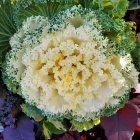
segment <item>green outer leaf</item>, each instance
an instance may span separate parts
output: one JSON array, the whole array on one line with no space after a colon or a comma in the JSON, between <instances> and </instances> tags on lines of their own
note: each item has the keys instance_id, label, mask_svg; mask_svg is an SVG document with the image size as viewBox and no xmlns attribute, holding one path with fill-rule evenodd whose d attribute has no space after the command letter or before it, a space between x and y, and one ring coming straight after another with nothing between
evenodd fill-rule
<instances>
[{"instance_id":1,"label":"green outer leaf","mask_svg":"<svg viewBox=\"0 0 140 140\"><path fill-rule=\"evenodd\" d=\"M27 17L40 15L41 16L53 17L54 16L60 12L58 11L60 11L72 6L74 2L73 0L69 1L71 0L65 0L61 1L61 0L59 1L55 0L51 2L52 1L46 0L20 0L15 3L15 7L14 18L16 25L19 28L22 24L22 23Z\"/></svg>"},{"instance_id":2,"label":"green outer leaf","mask_svg":"<svg viewBox=\"0 0 140 140\"><path fill-rule=\"evenodd\" d=\"M115 19L111 18L110 15L109 15L101 10L96 10L96 15L99 21L103 28L103 32L104 36L108 38L110 41L114 41L116 43L114 47L121 48L120 51L122 51L122 54L129 53L134 49L135 49L135 45L136 46L134 38L135 38L135 33L132 29L132 27L131 23L127 22L126 22L122 19L117 18Z\"/></svg>"},{"instance_id":3,"label":"green outer leaf","mask_svg":"<svg viewBox=\"0 0 140 140\"><path fill-rule=\"evenodd\" d=\"M43 122L42 126L42 130L45 137L45 140L51 139L51 135L52 135L49 130L46 126L45 122Z\"/></svg>"},{"instance_id":4,"label":"green outer leaf","mask_svg":"<svg viewBox=\"0 0 140 140\"><path fill-rule=\"evenodd\" d=\"M72 3L73 2L73 0L26 0L26 1L31 2L32 1L32 2L36 2L36 3L53 2L55 3L55 2L59 2L59 3ZM11 0L11 3L15 4L16 2L19 2L19 1L25 1L25 0ZM75 1L75 0L74 1Z\"/></svg>"},{"instance_id":5,"label":"green outer leaf","mask_svg":"<svg viewBox=\"0 0 140 140\"><path fill-rule=\"evenodd\" d=\"M28 114L26 115L35 119L35 121L42 121L44 117L42 114L41 110L40 110L37 108L29 104L22 104L21 108L22 106L22 111L26 114Z\"/></svg>"},{"instance_id":6,"label":"green outer leaf","mask_svg":"<svg viewBox=\"0 0 140 140\"><path fill-rule=\"evenodd\" d=\"M1 0L0 3L0 65L3 62L4 58L5 55L7 51L10 47L9 42L10 37L14 35L13 34L16 32L16 28L14 24L13 17L13 8L10 2L10 0L8 0L3 3L3 1Z\"/></svg>"},{"instance_id":7,"label":"green outer leaf","mask_svg":"<svg viewBox=\"0 0 140 140\"><path fill-rule=\"evenodd\" d=\"M65 127L61 121L52 121L54 120L50 121L47 120L43 122L43 123L46 128L47 131L48 129L48 133L51 134L61 134L65 132L66 132L66 128Z\"/></svg>"}]
</instances>

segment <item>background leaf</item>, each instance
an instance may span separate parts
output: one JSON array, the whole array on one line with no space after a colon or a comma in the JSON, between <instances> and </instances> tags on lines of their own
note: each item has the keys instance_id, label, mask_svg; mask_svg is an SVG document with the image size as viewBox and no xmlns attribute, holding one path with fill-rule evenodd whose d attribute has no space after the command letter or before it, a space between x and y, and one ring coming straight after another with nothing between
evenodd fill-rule
<instances>
[{"instance_id":1,"label":"background leaf","mask_svg":"<svg viewBox=\"0 0 140 140\"><path fill-rule=\"evenodd\" d=\"M133 62L135 65L136 69L140 72L140 33L138 33L136 39L137 40L136 43L136 47L131 53L133 61Z\"/></svg>"},{"instance_id":2,"label":"background leaf","mask_svg":"<svg viewBox=\"0 0 140 140\"><path fill-rule=\"evenodd\" d=\"M136 110L134 106L130 104L126 104L124 108L119 110L116 114L110 117L102 117L101 120L101 125L104 127L106 135L108 139L109 140L127 140L131 139L133 133L137 124L137 114Z\"/></svg>"},{"instance_id":3,"label":"background leaf","mask_svg":"<svg viewBox=\"0 0 140 140\"><path fill-rule=\"evenodd\" d=\"M137 122L137 126L140 126L140 94L139 94L133 93L134 96L136 94L137 96L136 97L131 99L131 100L128 102L134 106L137 113L137 118L138 116ZM136 88L136 92L139 90L140 90L140 89L137 89ZM140 84L139 86L136 87L139 88Z\"/></svg>"},{"instance_id":4,"label":"background leaf","mask_svg":"<svg viewBox=\"0 0 140 140\"><path fill-rule=\"evenodd\" d=\"M58 136L56 139L59 140L83 140L80 135L77 131L70 131L72 132L67 132L63 134Z\"/></svg>"},{"instance_id":5,"label":"background leaf","mask_svg":"<svg viewBox=\"0 0 140 140\"><path fill-rule=\"evenodd\" d=\"M131 10L135 10L140 9L140 0L131 0L129 4L129 8L127 9Z\"/></svg>"},{"instance_id":6,"label":"background leaf","mask_svg":"<svg viewBox=\"0 0 140 140\"><path fill-rule=\"evenodd\" d=\"M13 19L13 8L10 2L10 0L6 0L4 3L3 0L0 0L0 65L3 62L4 58L4 56L9 48L10 48L9 41L10 37L16 32L16 30Z\"/></svg>"},{"instance_id":7,"label":"background leaf","mask_svg":"<svg viewBox=\"0 0 140 140\"><path fill-rule=\"evenodd\" d=\"M33 130L34 126L33 128L33 124L31 120L27 117L23 115L21 115L17 123L17 127L15 128L6 127L3 133L4 139L5 140L35 140L35 136Z\"/></svg>"},{"instance_id":8,"label":"background leaf","mask_svg":"<svg viewBox=\"0 0 140 140\"><path fill-rule=\"evenodd\" d=\"M135 88L136 92L135 90L135 93L140 93L140 84L138 84ZM139 102L140 102L140 101L139 100Z\"/></svg>"}]
</instances>

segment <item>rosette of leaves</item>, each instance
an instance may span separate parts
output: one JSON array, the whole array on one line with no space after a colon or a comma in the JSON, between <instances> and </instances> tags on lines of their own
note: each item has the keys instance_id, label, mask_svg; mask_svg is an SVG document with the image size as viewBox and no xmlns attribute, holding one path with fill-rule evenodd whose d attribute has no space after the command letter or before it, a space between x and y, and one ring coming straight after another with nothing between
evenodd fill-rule
<instances>
[{"instance_id":1,"label":"rosette of leaves","mask_svg":"<svg viewBox=\"0 0 140 140\"><path fill-rule=\"evenodd\" d=\"M23 22L22 28L12 37L10 41L12 48L10 52L6 56L6 60L3 66L3 78L10 90L14 90L9 83L14 83L16 86L15 92L23 96L28 104L24 104L22 107L24 112L29 116L33 118L38 121L42 120L45 115L47 118L47 122L44 120L43 125L44 133L48 132L49 134L54 133L54 134L59 133L66 131L65 125L63 127L63 122L64 118L69 119L74 127L79 130L83 130L85 127L85 130L90 129L96 122L96 118L105 115L112 115L116 110L124 105L127 100L129 89L131 84L137 83L137 78L129 81L129 77L125 71L125 65L120 65L120 59L127 63L125 64L130 64L130 73L132 64L129 60L124 60L122 56L130 53L132 43L127 46L127 44L122 45L124 40L124 36L128 36L127 32L120 34L121 40L122 41L118 41L118 47L116 41L114 46L111 46L111 38L109 38L109 35L104 36L107 30L113 31L115 32L121 30L125 31L128 26L129 28L129 33L133 33L130 27L122 20L118 20L122 22L120 24L117 20L113 22L110 17L106 18L110 20L106 23L102 21L100 16L107 15L102 12L98 11L92 11L92 9L85 9L80 5L78 6L74 6L69 9L65 11L62 10L59 14L51 19L49 17L39 16L31 17L27 18L27 20ZM82 101L75 100L75 94L68 94L70 89L67 91L69 81L67 81L62 77L61 70L63 69L56 69L59 64L62 68L65 63L66 58L70 55L74 56L79 57L79 53L83 52L81 51L79 52L82 43L86 43L88 48L92 49L92 52L92 53L97 52L92 59L96 57L100 60L103 68L106 69L102 62L105 57L106 65L111 66L116 68L112 70L110 69L104 71L105 75L112 75L112 76L108 76L111 80L113 76L116 79L119 77L115 77L114 73L120 73L119 75L124 87L125 88L118 97L114 95L113 97L113 101L106 107L99 108L99 111L94 111L87 115L85 110L83 108L88 105L87 102L93 102L89 99L88 95L87 98L83 92L80 100L85 96L87 100L84 107ZM56 60L55 67L51 66L53 70L48 70L49 74L45 75L47 71L44 69L50 64ZM116 90L116 84L113 83L115 91L120 94L120 91L117 91L121 88L122 84L117 83L118 86ZM111 49L112 57L106 55L106 51L107 53L111 47L114 47L115 54ZM78 101L79 106L83 106L81 109L83 113L81 116L79 109L74 108L76 106ZM91 52L89 49L83 48L84 52L83 51L84 55L88 58L86 54ZM87 61L83 58L80 53L80 57L80 58L76 60L81 62L83 66L83 61ZM59 86L55 82L55 78L58 80L58 84L65 81L66 86L61 85ZM48 94L49 90L45 88L46 82L47 82L47 85L51 86L50 94ZM67 51L71 47L77 49L76 52ZM60 75L61 79L55 77L52 71ZM73 83L73 81L83 77L81 74L69 83ZM67 100L76 104L69 106L66 101L66 99ZM51 51L46 50L49 55L43 54L46 49L47 46ZM90 37L89 38L93 47L86 42L89 42L86 37ZM137 75L134 68L132 75L137 77ZM128 77L128 79L121 74L122 70ZM79 62L75 64L75 58L70 60L77 66ZM78 35L72 37L73 34L68 33L71 31L75 32L73 33ZM65 67L69 70L71 66L66 65ZM42 57L38 57L37 52L40 53ZM57 49L61 49L61 53L57 52ZM76 85L74 88L75 92L77 91ZM46 63L46 56L49 62ZM103 84L103 87L106 89L107 84L105 84L105 88ZM46 41L51 41L47 45ZM103 82L99 81L98 83L104 84ZM56 86L52 87L52 82ZM101 93L105 91L106 90L100 90ZM63 63L57 63L58 60ZM98 65L94 67L100 67L97 61ZM62 99L62 102L56 102ZM61 33L62 37L57 34ZM102 26L98 26L100 22ZM41 41L45 41L41 45ZM87 69L91 65L87 65ZM120 67L124 66L124 70ZM61 89L65 91L61 93ZM109 21L112 21L110 26ZM57 44L62 44L58 47ZM112 96L107 96L112 99ZM43 73L45 76L41 77ZM86 91L90 93L89 89ZM102 103L102 98L99 98L101 101ZM75 46L76 43L79 47ZM97 22L99 17L99 23ZM58 43L54 42L58 40ZM75 71L78 69L74 68L74 69ZM88 84L91 84L90 80ZM87 84L82 86L88 86ZM106 92L108 92L108 86ZM114 35L116 38L117 34ZM123 55L123 50L125 52ZM99 53L101 55L96 55ZM45 81L47 79L50 81ZM116 82L119 80L114 80ZM85 108L88 109L89 106ZM80 126L80 121L82 123ZM54 131L47 132L51 130ZM106 37L108 36L109 40ZM56 128L56 131L53 129ZM53 53L53 57L51 56ZM46 67L42 67L45 65ZM81 66L79 69L81 70ZM48 78L52 78L50 80ZM70 110L69 108L73 108ZM79 113L79 117L77 114Z\"/></svg>"},{"instance_id":2,"label":"rosette of leaves","mask_svg":"<svg viewBox=\"0 0 140 140\"><path fill-rule=\"evenodd\" d=\"M92 7L98 11L95 11L95 12L98 18L99 22L103 27L103 33L106 38L107 36L110 41L115 42L114 46L123 49L122 54L126 54L132 50L135 46L133 41L134 33L131 29L131 25L130 24L126 24L121 18L124 14L126 10L126 5L123 7L119 7L120 3L116 1L112 1L111 10L107 10L110 9L110 3L102 1L96 1L95 3L89 0L70 1L69 0L65 1L60 0L62 1L36 0L31 0L23 1L25 0L18 1L15 0L11 2L13 2L14 12L14 20L18 28L20 27L23 21L32 16L39 16L37 15L48 17L49 20L60 12L70 7L75 4L79 4L80 3L83 7L90 8ZM46 117L42 124L43 131L46 137L50 137L50 135L63 133L65 131L67 126L63 125L63 121L46 120ZM33 118L37 121L41 121L45 118L43 112L33 105L27 104L23 104L22 106L23 112L25 112L29 117ZM92 126L96 123L96 119L92 121L86 121L79 125L79 122L73 121L72 122L74 127L78 129L79 130L83 130L81 129L85 128L85 130L92 128ZM5 82L9 88L10 86L12 91L17 92L16 82L16 84L5 80ZM115 113L116 108L121 107L117 106L111 110L111 112L106 111L110 116L114 111ZM121 105L121 106L125 105L123 101ZM117 17L117 20L112 18ZM9 79L7 78L3 77L5 78L3 79ZM70 117L71 119L71 116L67 116ZM125 0L124 3L126 2ZM99 10L96 9L101 9ZM115 13L114 15L112 14ZM118 16L115 15L120 15ZM9 39L8 42L9 44Z\"/></svg>"}]
</instances>

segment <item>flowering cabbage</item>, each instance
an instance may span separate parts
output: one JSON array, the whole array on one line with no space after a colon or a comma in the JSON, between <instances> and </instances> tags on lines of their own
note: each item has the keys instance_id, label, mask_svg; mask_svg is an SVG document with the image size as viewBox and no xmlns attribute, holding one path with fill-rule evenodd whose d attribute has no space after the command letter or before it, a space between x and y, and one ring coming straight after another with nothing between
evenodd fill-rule
<instances>
[{"instance_id":1,"label":"flowering cabbage","mask_svg":"<svg viewBox=\"0 0 140 140\"><path fill-rule=\"evenodd\" d=\"M12 48L6 57L6 60L3 66L3 78L9 89L23 96L26 102L35 106L42 111L45 116L52 119L62 119L67 118L76 121L89 121L104 115L111 115L127 101L127 97L130 89L138 83L138 74L131 61L132 61L129 53L122 55L121 50L118 46L113 47L115 43L103 35L103 28L97 18L95 12L89 9L85 9L80 6L73 6L72 8L61 12L53 18L49 19L42 16L29 17L23 24L22 28L11 38L10 43Z\"/></svg>"}]
</instances>

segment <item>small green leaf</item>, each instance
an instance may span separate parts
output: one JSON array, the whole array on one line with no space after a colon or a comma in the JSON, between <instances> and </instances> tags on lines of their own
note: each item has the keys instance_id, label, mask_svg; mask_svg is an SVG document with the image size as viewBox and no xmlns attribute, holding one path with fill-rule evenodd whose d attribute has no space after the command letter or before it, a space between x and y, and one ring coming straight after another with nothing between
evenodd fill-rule
<instances>
[{"instance_id":1,"label":"small green leaf","mask_svg":"<svg viewBox=\"0 0 140 140\"><path fill-rule=\"evenodd\" d=\"M39 121L43 120L44 116L42 114L41 110L40 110L37 108L29 104L22 104L22 111L26 114L28 114L26 115L33 118L37 121Z\"/></svg>"},{"instance_id":2,"label":"small green leaf","mask_svg":"<svg viewBox=\"0 0 140 140\"><path fill-rule=\"evenodd\" d=\"M96 125L100 124L100 118L95 118L93 121L94 124Z\"/></svg>"},{"instance_id":3,"label":"small green leaf","mask_svg":"<svg viewBox=\"0 0 140 140\"><path fill-rule=\"evenodd\" d=\"M48 120L44 122L46 127L47 127L51 134L61 134L65 132L66 130L65 126L63 125L61 121L48 121Z\"/></svg>"},{"instance_id":4,"label":"small green leaf","mask_svg":"<svg viewBox=\"0 0 140 140\"><path fill-rule=\"evenodd\" d=\"M106 2L104 2L103 5L105 7L112 6L112 2L108 1Z\"/></svg>"},{"instance_id":5,"label":"small green leaf","mask_svg":"<svg viewBox=\"0 0 140 140\"><path fill-rule=\"evenodd\" d=\"M49 130L46 126L45 122L43 122L42 126L42 130L45 137L45 140L47 140L51 139L51 134Z\"/></svg>"},{"instance_id":6,"label":"small green leaf","mask_svg":"<svg viewBox=\"0 0 140 140\"><path fill-rule=\"evenodd\" d=\"M66 129L62 123L61 121L49 121L47 120L43 122L42 126L42 130L45 137L45 140L51 139L52 134L56 134L56 135L64 133L66 130Z\"/></svg>"},{"instance_id":7,"label":"small green leaf","mask_svg":"<svg viewBox=\"0 0 140 140\"><path fill-rule=\"evenodd\" d=\"M71 130L78 130L80 132L84 130L86 131L92 128L93 128L94 125L98 125L100 123L100 119L99 118L95 118L95 119L87 121L83 121L81 122L74 120L71 121L72 125Z\"/></svg>"}]
</instances>

